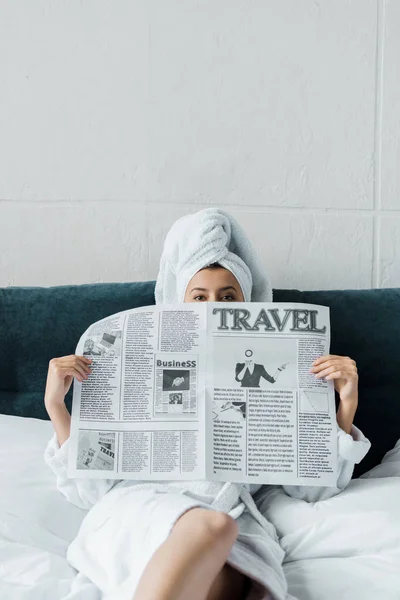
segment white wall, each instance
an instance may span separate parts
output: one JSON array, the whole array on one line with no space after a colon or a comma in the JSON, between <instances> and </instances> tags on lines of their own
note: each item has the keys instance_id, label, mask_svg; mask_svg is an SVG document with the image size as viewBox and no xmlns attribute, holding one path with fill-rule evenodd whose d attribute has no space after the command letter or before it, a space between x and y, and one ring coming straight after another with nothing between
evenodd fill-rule
<instances>
[{"instance_id":1,"label":"white wall","mask_svg":"<svg viewBox=\"0 0 400 600\"><path fill-rule=\"evenodd\" d=\"M43 285L152 279L156 276L163 238L176 217L210 205L225 207L238 217L261 254L274 287L297 287L301 289L390 287L400 285L400 77L400 1L392 0L83 0L0 0L0 285Z\"/></svg>"}]
</instances>

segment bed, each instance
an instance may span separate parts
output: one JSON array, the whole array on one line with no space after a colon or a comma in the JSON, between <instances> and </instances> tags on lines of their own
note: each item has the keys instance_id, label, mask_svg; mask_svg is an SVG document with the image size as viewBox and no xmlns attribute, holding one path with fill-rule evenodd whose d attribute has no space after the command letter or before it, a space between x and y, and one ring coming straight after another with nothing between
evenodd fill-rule
<instances>
[{"instance_id":1,"label":"bed","mask_svg":"<svg viewBox=\"0 0 400 600\"><path fill-rule=\"evenodd\" d=\"M275 525L286 553L284 567L290 593L300 600L344 600L358 598L365 600L398 600L400 595L400 454L399 448L398 476L354 479L344 493L327 501L311 504L288 497L276 488L265 503L267 516ZM44 448L53 431L51 423L37 419L0 415L0 438L3 451L0 455L0 470L3 483L3 492L0 498L0 598L14 600L52 600L68 598L101 598L100 593L87 581L75 582L76 592L72 589L77 572L68 565L65 556L68 545L75 536L86 512L70 504L55 488L53 477L43 460Z\"/></svg>"},{"instance_id":2,"label":"bed","mask_svg":"<svg viewBox=\"0 0 400 600\"><path fill-rule=\"evenodd\" d=\"M23 417L0 415L0 438L1 442L0 465L1 479L3 483L0 499L0 598L14 600L30 599L51 600L64 598L70 591L76 573L68 564L65 557L68 545L76 535L85 512L69 503L55 488L53 475L43 461L44 448L53 431L52 424L48 421Z\"/></svg>"},{"instance_id":3,"label":"bed","mask_svg":"<svg viewBox=\"0 0 400 600\"><path fill-rule=\"evenodd\" d=\"M275 487L265 501L265 514L276 527L285 553L284 569L291 595L300 600L377 600L400 600L400 451L391 455L392 460L378 466L386 452L393 448L400 435L400 389L398 381L400 318L400 290L372 290L329 292L299 292L295 290L274 291L274 300L321 303L331 307L332 327L332 352L350 355L356 359L360 373L360 405L355 421L372 443L371 451L355 470L354 478L344 493L329 500L311 504L288 497ZM0 388L0 469L3 483L0 498L0 598L6 600L100 600L101 595L91 582L80 577L66 562L66 549L75 536L86 513L67 502L56 489L53 476L43 459L44 447L54 431L43 408L43 393L48 361L51 357L72 353L78 338L91 322L120 310L153 303L154 281L137 284L105 284L51 288L8 288L0 291Z\"/></svg>"}]
</instances>

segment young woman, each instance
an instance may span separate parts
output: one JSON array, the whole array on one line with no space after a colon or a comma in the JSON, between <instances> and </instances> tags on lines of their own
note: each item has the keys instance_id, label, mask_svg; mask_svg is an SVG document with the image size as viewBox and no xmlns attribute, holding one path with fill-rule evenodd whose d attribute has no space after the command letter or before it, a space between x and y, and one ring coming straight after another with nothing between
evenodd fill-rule
<instances>
[{"instance_id":1,"label":"young woman","mask_svg":"<svg viewBox=\"0 0 400 600\"><path fill-rule=\"evenodd\" d=\"M79 576L91 580L107 598L143 600L255 600L260 599L286 600L290 599L282 566L283 554L274 526L262 516L252 496L262 486L202 481L184 482L148 482L82 479L68 479L66 475L70 417L63 400L75 376L80 382L90 377L91 358L73 355L50 361L44 404L56 430L46 449L45 459L56 475L58 489L74 504L90 510L83 521L78 535L68 549L67 560L79 572ZM232 217L217 209L207 209L178 220L167 235L155 291L156 303L194 302L271 301L272 296L268 281L248 239ZM288 494L309 501L324 499L340 492L350 481L354 466L368 453L370 443L352 423L358 404L356 364L351 358L331 355L318 358L310 368L317 378L332 379L340 396L340 405L337 413L338 433L338 477L336 487L282 486Z\"/></svg>"}]
</instances>

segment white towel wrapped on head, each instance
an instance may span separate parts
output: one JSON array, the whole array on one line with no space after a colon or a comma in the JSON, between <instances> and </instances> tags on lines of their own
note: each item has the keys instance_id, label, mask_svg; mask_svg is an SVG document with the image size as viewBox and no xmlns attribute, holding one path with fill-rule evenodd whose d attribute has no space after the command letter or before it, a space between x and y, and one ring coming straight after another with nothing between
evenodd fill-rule
<instances>
[{"instance_id":1,"label":"white towel wrapped on head","mask_svg":"<svg viewBox=\"0 0 400 600\"><path fill-rule=\"evenodd\" d=\"M245 301L272 301L272 293L267 276L249 240L243 230L232 216L217 208L207 208L196 213L187 215L177 220L171 228L166 237L160 263L160 267L155 289L155 299L157 304L183 302L187 286L191 278L201 269L214 263L218 263L233 273L241 287Z\"/></svg>"}]
</instances>

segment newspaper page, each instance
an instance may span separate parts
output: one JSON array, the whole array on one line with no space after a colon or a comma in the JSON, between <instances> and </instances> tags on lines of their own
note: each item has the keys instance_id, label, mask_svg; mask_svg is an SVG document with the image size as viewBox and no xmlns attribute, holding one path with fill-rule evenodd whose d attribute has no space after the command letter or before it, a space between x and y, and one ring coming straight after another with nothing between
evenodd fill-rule
<instances>
[{"instance_id":1,"label":"newspaper page","mask_svg":"<svg viewBox=\"0 0 400 600\"><path fill-rule=\"evenodd\" d=\"M205 479L205 398L206 312L204 305L186 304L173 307L148 306L118 313L93 324L79 340L76 353L92 359L92 374L82 382L75 380L74 387L68 467L68 477L153 480Z\"/></svg>"},{"instance_id":2,"label":"newspaper page","mask_svg":"<svg viewBox=\"0 0 400 600\"><path fill-rule=\"evenodd\" d=\"M92 374L82 382L75 380L74 387L68 467L68 477L152 480L209 480L253 483L327 486L336 484L337 452L337 433L333 381L318 380L310 371L313 359L330 352L329 308L315 305L270 303L189 303L185 304L142 307L112 315L92 325L81 337L75 353L92 358Z\"/></svg>"},{"instance_id":3,"label":"newspaper page","mask_svg":"<svg viewBox=\"0 0 400 600\"><path fill-rule=\"evenodd\" d=\"M330 338L329 308L318 305L278 303L231 303L227 304L208 304L208 349L213 358L207 373L207 433L206 444L207 478L212 480L267 484L334 486L337 480L337 437L336 414L333 382L315 378L310 371L315 358L329 354Z\"/></svg>"}]
</instances>

